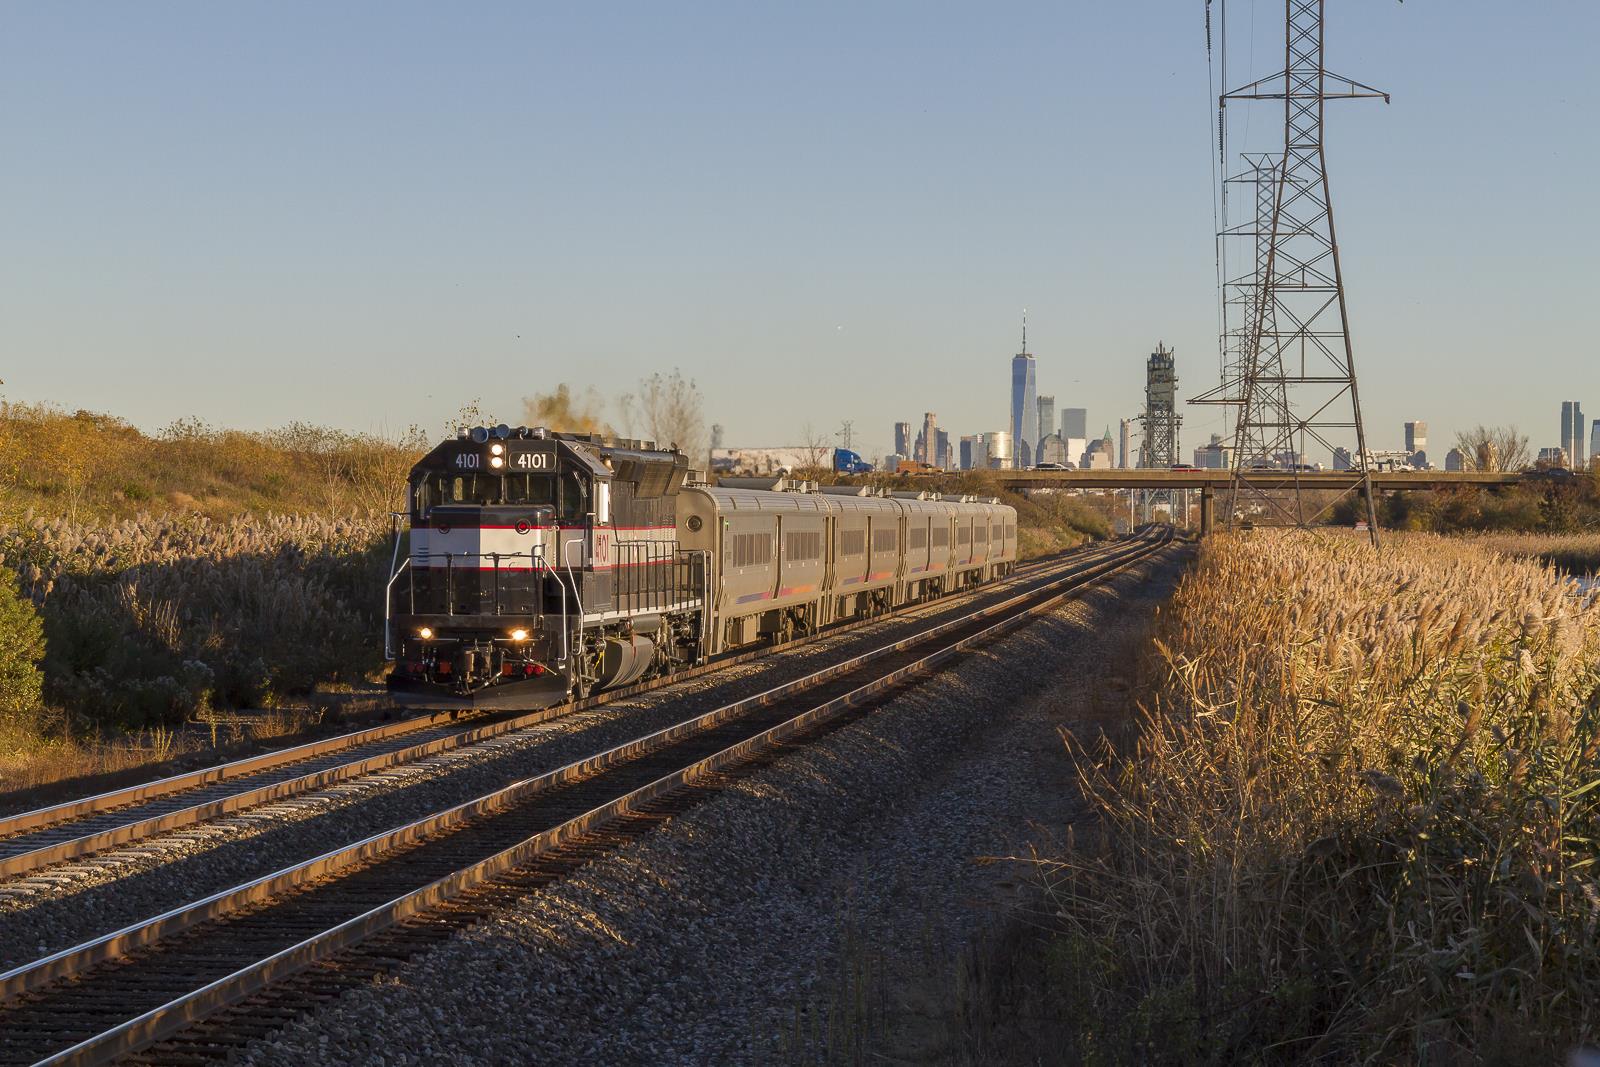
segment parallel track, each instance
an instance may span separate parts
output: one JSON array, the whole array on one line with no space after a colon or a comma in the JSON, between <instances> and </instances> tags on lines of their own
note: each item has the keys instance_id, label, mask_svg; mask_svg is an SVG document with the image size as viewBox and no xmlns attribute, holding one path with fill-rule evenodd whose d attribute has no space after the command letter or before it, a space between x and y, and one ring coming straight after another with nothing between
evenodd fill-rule
<instances>
[{"instance_id":1,"label":"parallel track","mask_svg":"<svg viewBox=\"0 0 1600 1067\"><path fill-rule=\"evenodd\" d=\"M449 901L481 893L595 832L632 818L707 779L817 730L979 642L989 640L1148 557L1170 542L1172 532L1163 528L1087 561L1048 584L656 733L189 905L0 976L0 1063L99 1063L143 1049L220 1010L409 921L434 926L479 913L452 911ZM282 1011L262 1009L265 1019L236 1023L245 1035L282 1022Z\"/></svg>"},{"instance_id":2,"label":"parallel track","mask_svg":"<svg viewBox=\"0 0 1600 1067\"><path fill-rule=\"evenodd\" d=\"M263 754L0 819L0 879L18 876L58 863L200 823L487 740L598 705L605 704L850 631L880 618L834 626L810 638L723 657L707 664L637 685L530 712L491 715L470 726L447 719L447 713L424 715ZM988 585L968 594L906 606L893 615L902 619L944 610L970 597L992 595L997 589L1029 583L1058 563L1093 559L1117 549L1097 546L1025 568L999 585Z\"/></svg>"}]
</instances>

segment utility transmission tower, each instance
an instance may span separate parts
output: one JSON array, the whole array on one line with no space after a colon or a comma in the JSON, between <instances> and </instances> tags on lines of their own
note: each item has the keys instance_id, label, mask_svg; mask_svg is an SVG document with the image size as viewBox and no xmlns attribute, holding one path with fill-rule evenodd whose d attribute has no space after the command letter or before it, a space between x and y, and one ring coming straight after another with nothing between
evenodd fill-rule
<instances>
[{"instance_id":1,"label":"utility transmission tower","mask_svg":"<svg viewBox=\"0 0 1600 1067\"><path fill-rule=\"evenodd\" d=\"M1318 521L1340 498L1313 500L1296 477L1307 463L1306 449L1313 443L1331 453L1336 446L1328 435L1353 430L1356 441L1352 490L1363 493L1371 541L1377 546L1378 531L1349 325L1349 318L1328 181L1324 144L1325 105L1329 99L1390 98L1381 91L1327 71L1324 61L1326 0L1285 0L1284 70L1222 95L1220 107L1231 101L1283 101L1283 151L1272 166L1270 224L1257 230L1264 234L1254 295L1240 341L1236 389L1225 381L1218 400L1235 403L1233 471L1226 521L1237 521L1246 506L1274 521L1304 527Z\"/></svg>"},{"instance_id":2,"label":"utility transmission tower","mask_svg":"<svg viewBox=\"0 0 1600 1067\"><path fill-rule=\"evenodd\" d=\"M1240 273L1222 275L1222 348L1221 385L1190 400L1190 404L1223 406L1225 414L1225 433L1230 442L1230 456L1237 429L1237 411L1243 404L1251 352L1256 348L1257 310L1261 294L1264 271L1269 251L1280 159L1275 153L1242 153L1243 170L1223 180L1226 187L1241 186L1249 192L1253 211L1251 220L1230 226L1225 219L1218 236L1219 244L1249 242L1248 268ZM1267 401L1282 418L1287 418L1287 400L1281 387L1268 392ZM1250 442L1252 452L1266 450L1265 443L1258 440ZM1219 253L1219 264L1226 269L1232 257Z\"/></svg>"},{"instance_id":3,"label":"utility transmission tower","mask_svg":"<svg viewBox=\"0 0 1600 1067\"><path fill-rule=\"evenodd\" d=\"M841 430L837 432L835 436L842 438L842 446L847 451L852 450L853 430L853 422L850 420L843 421Z\"/></svg>"}]
</instances>

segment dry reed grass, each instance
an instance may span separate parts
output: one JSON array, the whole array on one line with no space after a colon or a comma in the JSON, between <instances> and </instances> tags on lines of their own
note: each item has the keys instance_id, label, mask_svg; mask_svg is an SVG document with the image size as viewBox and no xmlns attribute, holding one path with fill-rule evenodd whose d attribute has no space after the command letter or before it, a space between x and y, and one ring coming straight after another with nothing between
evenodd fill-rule
<instances>
[{"instance_id":1,"label":"dry reed grass","mask_svg":"<svg viewBox=\"0 0 1600 1067\"><path fill-rule=\"evenodd\" d=\"M1511 534L1490 534L1469 539L1478 546L1505 556L1536 559L1571 574L1600 574L1600 533L1561 535Z\"/></svg>"},{"instance_id":2,"label":"dry reed grass","mask_svg":"<svg viewBox=\"0 0 1600 1067\"><path fill-rule=\"evenodd\" d=\"M358 682L381 664L382 589L388 563L386 519L271 515L219 521L193 515L137 518L102 524L39 519L0 528L0 563L18 573L23 594L35 602L46 625L45 700L71 713L78 726L170 727L211 708L268 707L321 684Z\"/></svg>"},{"instance_id":3,"label":"dry reed grass","mask_svg":"<svg viewBox=\"0 0 1600 1067\"><path fill-rule=\"evenodd\" d=\"M1308 539L1259 533L1210 540L1158 626L1152 677L1136 734L1120 751L1104 740L1079 751L1082 785L1100 818L1095 838L1039 865L1078 987L1069 998L1083 1021L1072 1056L1092 1062L1542 1062L1593 1036L1600 1021L1600 891L1594 866L1600 830L1600 605L1567 596L1550 569L1435 536L1394 537L1380 559L1353 538Z\"/></svg>"}]
</instances>

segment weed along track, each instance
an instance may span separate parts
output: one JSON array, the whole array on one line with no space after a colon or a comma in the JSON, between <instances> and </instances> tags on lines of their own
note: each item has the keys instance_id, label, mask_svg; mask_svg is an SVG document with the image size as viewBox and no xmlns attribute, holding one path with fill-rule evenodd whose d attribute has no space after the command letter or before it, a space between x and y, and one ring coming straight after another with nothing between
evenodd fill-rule
<instances>
[{"instance_id":1,"label":"weed along track","mask_svg":"<svg viewBox=\"0 0 1600 1067\"><path fill-rule=\"evenodd\" d=\"M522 879L545 876L676 808L712 780L835 725L894 689L1153 555L1171 540L1171 531L1151 529L1136 539L1076 559L1005 599L680 723L228 890L0 975L0 1063L101 1063L162 1041L235 1004L171 1051L173 1056L215 1058L329 995L329 975L345 964L357 977L410 954L478 918L500 892L517 892Z\"/></svg>"},{"instance_id":2,"label":"weed along track","mask_svg":"<svg viewBox=\"0 0 1600 1067\"><path fill-rule=\"evenodd\" d=\"M456 722L446 713L423 715L18 814L0 819L0 879L16 877L56 864L380 772L445 752L474 745L590 708L614 702L865 627L874 620L843 625L787 645L723 657L710 664L642 684L535 711L488 715L469 725ZM955 610L967 603L983 603L1010 590L1048 581L1059 566L1097 558L1115 549L1099 547L1036 563L1006 581L967 598L938 601L899 613L907 622Z\"/></svg>"}]
</instances>

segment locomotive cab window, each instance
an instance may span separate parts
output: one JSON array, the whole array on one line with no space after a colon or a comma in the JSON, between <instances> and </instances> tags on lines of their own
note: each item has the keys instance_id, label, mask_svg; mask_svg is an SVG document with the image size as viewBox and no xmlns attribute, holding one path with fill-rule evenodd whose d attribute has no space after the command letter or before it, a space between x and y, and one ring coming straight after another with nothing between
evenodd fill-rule
<instances>
[{"instance_id":1,"label":"locomotive cab window","mask_svg":"<svg viewBox=\"0 0 1600 1067\"><path fill-rule=\"evenodd\" d=\"M511 505L552 506L555 502L555 482L553 476L546 474L532 474L512 473L503 476L503 502Z\"/></svg>"},{"instance_id":2,"label":"locomotive cab window","mask_svg":"<svg viewBox=\"0 0 1600 1067\"><path fill-rule=\"evenodd\" d=\"M559 512L561 521L571 523L581 522L588 512L588 480L573 472L569 472L561 476Z\"/></svg>"},{"instance_id":3,"label":"locomotive cab window","mask_svg":"<svg viewBox=\"0 0 1600 1067\"><path fill-rule=\"evenodd\" d=\"M507 475L438 473L418 483L416 491L417 511L422 512L433 506L481 506L510 505L551 506L555 501L554 479L548 474L513 474Z\"/></svg>"}]
</instances>

